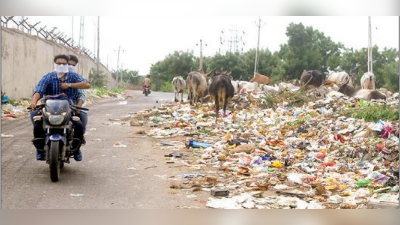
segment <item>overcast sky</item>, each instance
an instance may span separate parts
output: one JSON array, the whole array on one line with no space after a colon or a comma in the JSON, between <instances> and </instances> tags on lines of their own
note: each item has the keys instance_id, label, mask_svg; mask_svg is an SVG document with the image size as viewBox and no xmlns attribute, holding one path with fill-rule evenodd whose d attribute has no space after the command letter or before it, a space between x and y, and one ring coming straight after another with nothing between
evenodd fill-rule
<instances>
[{"instance_id":1,"label":"overcast sky","mask_svg":"<svg viewBox=\"0 0 400 225\"><path fill-rule=\"evenodd\" d=\"M259 17L252 16L221 17L115 17L100 16L100 57L103 64L107 65L107 55L109 68L117 69L117 50L119 45L123 51L120 56L120 63L125 69L138 70L141 75L149 73L151 65L162 59L167 55L175 50L194 51L195 56L199 56L199 47L195 45L202 39L207 44L202 53L207 56L214 55L220 48L221 29L226 33L235 25L242 35L245 46L244 51L257 46L257 28L255 24ZM260 47L276 51L280 49L280 45L287 42L286 29L289 23L302 23L307 26L312 26L330 36L334 42L341 42L347 47L359 48L367 47L368 41L368 17L261 17L265 24L261 29L261 36ZM399 41L399 17L372 17L373 35L373 43L382 48L386 47L398 49ZM55 26L62 31L70 36L72 35L72 16L42 17L28 17L31 23L41 21L41 25L46 25L51 28ZM84 46L93 51L95 47L97 16L85 16ZM79 38L79 16L74 16L74 38L77 42Z\"/></svg>"}]
</instances>

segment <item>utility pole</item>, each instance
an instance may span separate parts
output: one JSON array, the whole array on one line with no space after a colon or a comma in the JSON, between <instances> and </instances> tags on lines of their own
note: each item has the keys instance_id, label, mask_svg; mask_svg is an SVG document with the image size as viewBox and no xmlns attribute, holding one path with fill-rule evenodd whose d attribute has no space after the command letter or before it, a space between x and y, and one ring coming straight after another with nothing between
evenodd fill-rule
<instances>
[{"instance_id":1,"label":"utility pole","mask_svg":"<svg viewBox=\"0 0 400 225\"><path fill-rule=\"evenodd\" d=\"M261 26L262 26L266 24L264 24L262 25L261 22L261 18L259 18L259 20L258 25L256 21L256 24L258 28L258 40L256 52L255 61L254 75L255 75L257 71L258 62L259 58L258 60L258 55L260 43L260 34Z\"/></svg>"},{"instance_id":2,"label":"utility pole","mask_svg":"<svg viewBox=\"0 0 400 225\"><path fill-rule=\"evenodd\" d=\"M100 57L100 18L98 15L97 31L97 73L99 73L99 69Z\"/></svg>"},{"instance_id":3,"label":"utility pole","mask_svg":"<svg viewBox=\"0 0 400 225\"><path fill-rule=\"evenodd\" d=\"M373 74L373 65L372 48L372 37L371 20L371 16L369 16L368 21L369 26L368 29L369 27L368 36L368 72L372 72Z\"/></svg>"},{"instance_id":4,"label":"utility pole","mask_svg":"<svg viewBox=\"0 0 400 225\"><path fill-rule=\"evenodd\" d=\"M203 41L204 40L200 39L200 60L199 65L200 63L199 67L199 71L202 71L203 69L203 48L202 50L203 46ZM196 46L199 46L199 44L196 44ZM207 44L204 45L207 46Z\"/></svg>"},{"instance_id":5,"label":"utility pole","mask_svg":"<svg viewBox=\"0 0 400 225\"><path fill-rule=\"evenodd\" d=\"M120 55L121 51L124 52L124 50L120 48L122 47L120 46L119 45L118 50L114 50L117 51L117 73L116 75L117 87L119 86L119 82L123 81L122 80L121 67L119 66L120 64L119 65L120 59Z\"/></svg>"},{"instance_id":6,"label":"utility pole","mask_svg":"<svg viewBox=\"0 0 400 225\"><path fill-rule=\"evenodd\" d=\"M74 39L74 16L71 16L71 30L72 28L71 33L71 37L73 41Z\"/></svg>"},{"instance_id":7,"label":"utility pole","mask_svg":"<svg viewBox=\"0 0 400 225\"><path fill-rule=\"evenodd\" d=\"M84 44L84 16L81 16L80 19L80 25L79 40L79 45L81 49L83 48Z\"/></svg>"},{"instance_id":8,"label":"utility pole","mask_svg":"<svg viewBox=\"0 0 400 225\"><path fill-rule=\"evenodd\" d=\"M122 80L123 76L123 70L124 66L122 62L121 65L121 67L120 71L121 69L120 81L121 85L123 82L123 78Z\"/></svg>"},{"instance_id":9,"label":"utility pole","mask_svg":"<svg viewBox=\"0 0 400 225\"><path fill-rule=\"evenodd\" d=\"M117 73L116 77L117 83L117 87L119 87L119 85L118 76L120 72L119 68L119 64L120 54L121 46L119 46L118 49L117 64Z\"/></svg>"}]
</instances>

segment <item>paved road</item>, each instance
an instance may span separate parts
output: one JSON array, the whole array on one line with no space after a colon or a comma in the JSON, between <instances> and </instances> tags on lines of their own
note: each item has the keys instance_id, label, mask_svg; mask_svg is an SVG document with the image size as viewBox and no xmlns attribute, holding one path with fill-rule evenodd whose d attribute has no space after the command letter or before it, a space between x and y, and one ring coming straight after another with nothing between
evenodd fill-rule
<instances>
[{"instance_id":1,"label":"paved road","mask_svg":"<svg viewBox=\"0 0 400 225\"><path fill-rule=\"evenodd\" d=\"M178 174L182 172L166 164L161 151L155 147L154 142L149 138L137 135L136 131L141 128L117 125L103 125L111 118L120 118L124 115L147 108L153 108L167 99L172 100L174 94L152 93L149 97L145 97L139 92L130 92L136 97L128 100L128 105L118 105L119 101L108 101L91 106L89 120L86 146L82 147L84 158L83 162L76 162L72 159L71 164L67 164L62 170L59 183L51 183L49 176L49 169L47 163L35 161L35 151L30 141L32 137L32 127L27 118L3 124L2 133L14 135L14 138L6 138L2 140L2 205L3 209L60 208L103 208L172 208L196 205L194 201L176 193L171 192L168 181L162 178L169 174ZM122 141L128 148L113 148L113 144L117 141ZM104 141L94 141L94 139L104 139Z\"/></svg>"}]
</instances>

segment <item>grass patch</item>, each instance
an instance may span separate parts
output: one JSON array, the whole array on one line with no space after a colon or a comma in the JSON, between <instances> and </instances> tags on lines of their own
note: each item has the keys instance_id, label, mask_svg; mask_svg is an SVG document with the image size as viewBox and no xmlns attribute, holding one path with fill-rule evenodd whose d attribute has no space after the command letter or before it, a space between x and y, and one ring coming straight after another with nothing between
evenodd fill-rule
<instances>
[{"instance_id":1,"label":"grass patch","mask_svg":"<svg viewBox=\"0 0 400 225\"><path fill-rule=\"evenodd\" d=\"M399 112L398 108L392 107L390 107L386 105L381 105L361 100L359 103L359 107L347 109L342 112L343 115L348 116L359 119L363 119L367 122L375 122L380 120L387 121L398 121L399 119Z\"/></svg>"},{"instance_id":2,"label":"grass patch","mask_svg":"<svg viewBox=\"0 0 400 225\"><path fill-rule=\"evenodd\" d=\"M304 123L312 118L310 117L312 116L308 115L302 118L297 119L293 121L287 123L288 126L295 126L304 124Z\"/></svg>"},{"instance_id":3,"label":"grass patch","mask_svg":"<svg viewBox=\"0 0 400 225\"><path fill-rule=\"evenodd\" d=\"M96 89L97 91L96 90L96 95L100 97L108 96L109 92L106 88L100 88Z\"/></svg>"},{"instance_id":4,"label":"grass patch","mask_svg":"<svg viewBox=\"0 0 400 225\"><path fill-rule=\"evenodd\" d=\"M265 106L263 107L276 109L279 103L287 102L289 106L298 107L300 107L309 102L314 100L316 100L309 97L307 97L306 92L302 91L298 91L292 92L285 90L277 93L267 94L264 99L266 104L262 106Z\"/></svg>"},{"instance_id":5,"label":"grass patch","mask_svg":"<svg viewBox=\"0 0 400 225\"><path fill-rule=\"evenodd\" d=\"M110 89L110 92L114 93L121 94L123 93L123 89L121 88L114 88Z\"/></svg>"}]
</instances>

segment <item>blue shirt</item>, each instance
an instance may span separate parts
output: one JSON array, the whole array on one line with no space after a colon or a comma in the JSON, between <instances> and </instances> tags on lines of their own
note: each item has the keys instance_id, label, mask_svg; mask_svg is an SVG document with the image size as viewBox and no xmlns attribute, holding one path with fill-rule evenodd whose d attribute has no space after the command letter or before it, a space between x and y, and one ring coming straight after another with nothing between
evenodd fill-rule
<instances>
[{"instance_id":1,"label":"blue shirt","mask_svg":"<svg viewBox=\"0 0 400 225\"><path fill-rule=\"evenodd\" d=\"M78 93L76 97L77 101L79 100L83 100L84 103L86 100L86 91L83 89L78 89Z\"/></svg>"},{"instance_id":2,"label":"blue shirt","mask_svg":"<svg viewBox=\"0 0 400 225\"><path fill-rule=\"evenodd\" d=\"M70 88L66 89L62 89L61 87L61 83L76 83L85 82L85 81L82 77L77 74L72 72L68 72L64 81L61 81L58 77L56 72L51 72L42 77L42 78L37 85L35 89L34 94L39 93L41 98L43 98L47 95L57 95L63 93L65 93L68 97L68 98L72 100L75 105L77 101L76 96L80 95L79 94L78 91L79 89Z\"/></svg>"}]
</instances>

